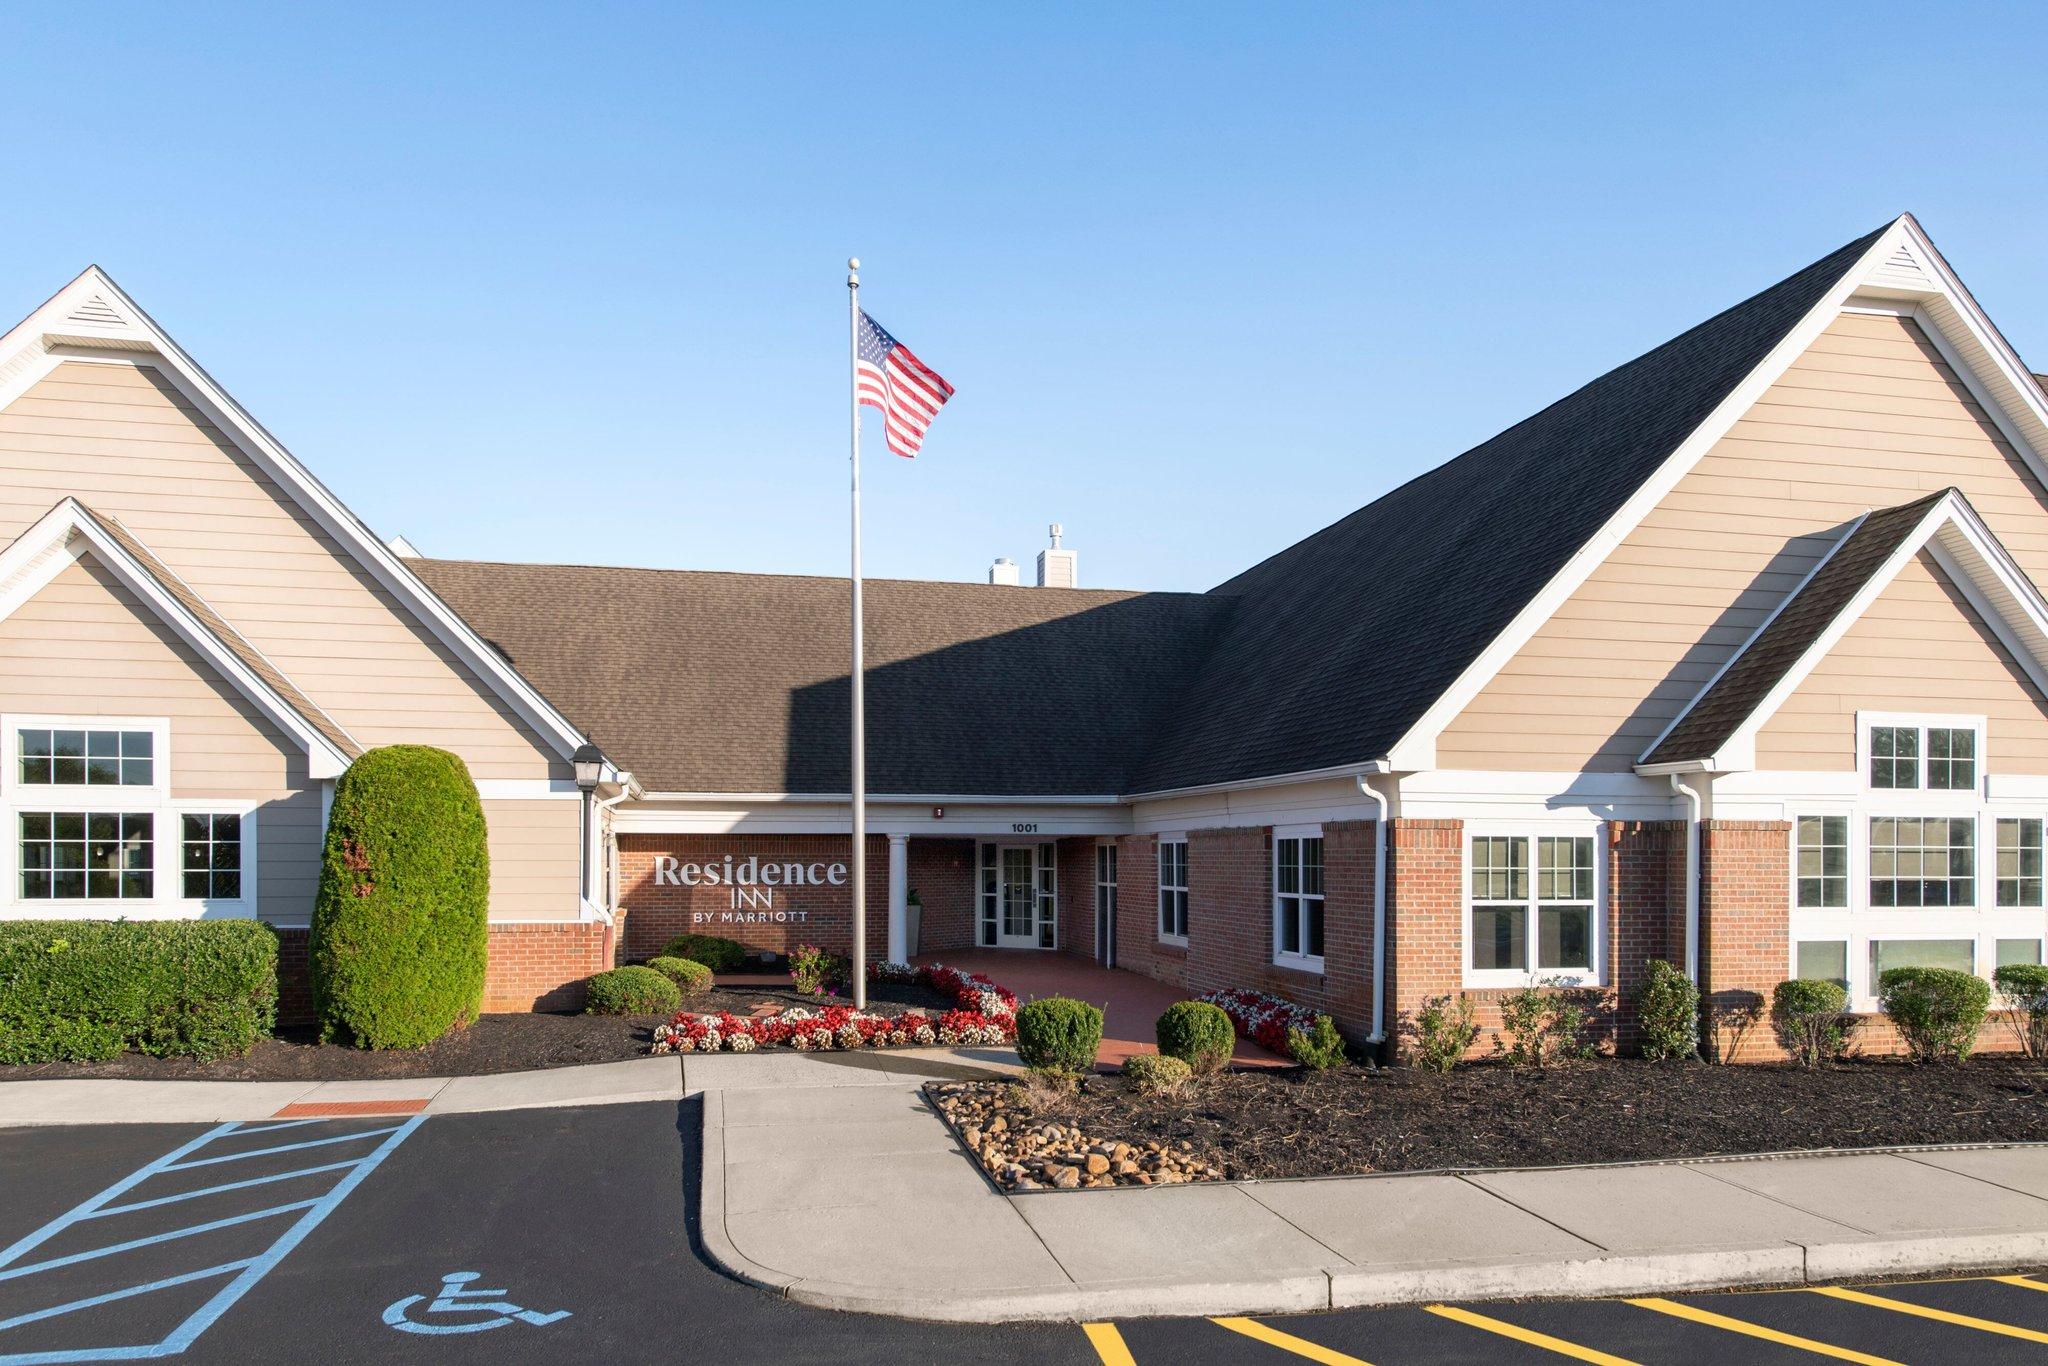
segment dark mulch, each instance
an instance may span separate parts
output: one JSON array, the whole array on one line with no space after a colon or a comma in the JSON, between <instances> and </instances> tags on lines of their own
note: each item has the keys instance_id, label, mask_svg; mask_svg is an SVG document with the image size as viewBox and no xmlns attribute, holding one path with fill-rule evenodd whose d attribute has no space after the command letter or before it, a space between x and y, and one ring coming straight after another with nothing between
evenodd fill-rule
<instances>
[{"instance_id":1,"label":"dark mulch","mask_svg":"<svg viewBox=\"0 0 2048 1366\"><path fill-rule=\"evenodd\" d=\"M813 1012L833 1005L851 1006L851 998L843 991L837 996L814 996L798 992L793 986L717 986L705 994L685 999L683 1009L700 1014L725 1011L745 1017L800 1006ZM956 1007L953 996L915 983L882 983L871 985L866 1008L872 1013L893 1016L916 1008L936 1015Z\"/></svg>"},{"instance_id":2,"label":"dark mulch","mask_svg":"<svg viewBox=\"0 0 2048 1366\"><path fill-rule=\"evenodd\" d=\"M103 1063L60 1063L0 1066L0 1081L73 1078L131 1078L165 1080L314 1080L479 1075L625 1060L649 1055L652 1027L667 1017L620 1017L520 1013L488 1015L418 1051L372 1051L316 1044L309 1029L283 1029L277 1038L260 1042L246 1056L203 1063L189 1058L152 1058L133 1054Z\"/></svg>"},{"instance_id":3,"label":"dark mulch","mask_svg":"<svg viewBox=\"0 0 2048 1366\"><path fill-rule=\"evenodd\" d=\"M1211 1079L1185 1101L1150 1100L1127 1090L1119 1077L1093 1076L1058 1121L1078 1123L1097 1140L1181 1142L1220 1158L1232 1178L1273 1178L1463 1167L1511 1167L1741 1154L1789 1150L1980 1142L2048 1141L2048 1070L2023 1062L1981 1058L1962 1066L1919 1066L1884 1060L1858 1061L1810 1072L1791 1067L1601 1060L1538 1073L1482 1063L1439 1076L1412 1069L1343 1068L1327 1073L1233 1071Z\"/></svg>"}]
</instances>

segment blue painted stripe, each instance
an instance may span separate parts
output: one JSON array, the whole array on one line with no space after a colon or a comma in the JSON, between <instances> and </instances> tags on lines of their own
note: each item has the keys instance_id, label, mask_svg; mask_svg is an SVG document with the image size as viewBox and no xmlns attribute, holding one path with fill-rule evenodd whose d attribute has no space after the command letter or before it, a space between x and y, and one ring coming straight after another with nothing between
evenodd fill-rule
<instances>
[{"instance_id":1,"label":"blue painted stripe","mask_svg":"<svg viewBox=\"0 0 2048 1366\"><path fill-rule=\"evenodd\" d=\"M241 1160L251 1157L277 1154L354 1141L398 1132L399 1126L359 1131L348 1134L310 1140L292 1144L245 1150L214 1157L202 1158L181 1162L161 1168L165 1171L179 1171Z\"/></svg>"},{"instance_id":2,"label":"blue painted stripe","mask_svg":"<svg viewBox=\"0 0 2048 1366\"><path fill-rule=\"evenodd\" d=\"M307 1209L318 1203L319 1199L309 1199L261 1210L229 1216L203 1223L0 1271L0 1282L13 1279L204 1233L248 1223L290 1212Z\"/></svg>"},{"instance_id":3,"label":"blue painted stripe","mask_svg":"<svg viewBox=\"0 0 2048 1366\"><path fill-rule=\"evenodd\" d=\"M181 1193L101 1208L81 1217L86 1219L107 1217L171 1204L220 1193L346 1169L357 1165L363 1158L353 1159L216 1185Z\"/></svg>"},{"instance_id":4,"label":"blue painted stripe","mask_svg":"<svg viewBox=\"0 0 2048 1366\"><path fill-rule=\"evenodd\" d=\"M181 1352L304 1240L388 1155L427 1120L424 1113L393 1129L384 1143L338 1183L334 1190L312 1207L263 1254L174 1331L162 1344L165 1354Z\"/></svg>"},{"instance_id":5,"label":"blue painted stripe","mask_svg":"<svg viewBox=\"0 0 2048 1366\"><path fill-rule=\"evenodd\" d=\"M129 1287L23 1314L0 1322L0 1331L84 1309L247 1268L257 1259L249 1258L230 1262L198 1271L184 1273L137 1286ZM93 1355L86 1355L93 1349L85 1349L64 1359L75 1360L98 1359ZM14 1363L27 1358L14 1355L0 1356L0 1363Z\"/></svg>"},{"instance_id":6,"label":"blue painted stripe","mask_svg":"<svg viewBox=\"0 0 2048 1366\"><path fill-rule=\"evenodd\" d=\"M333 1123L337 1117L332 1115L286 1120L271 1120L243 1121L240 1125L240 1132L255 1134L266 1134L277 1131L316 1124Z\"/></svg>"},{"instance_id":7,"label":"blue painted stripe","mask_svg":"<svg viewBox=\"0 0 2048 1366\"><path fill-rule=\"evenodd\" d=\"M7 1267L22 1255L81 1219L89 1217L113 1199L165 1170L179 1159L217 1138L232 1132L238 1127L232 1122L213 1128L139 1169L58 1218L0 1251L0 1267Z\"/></svg>"}]
</instances>

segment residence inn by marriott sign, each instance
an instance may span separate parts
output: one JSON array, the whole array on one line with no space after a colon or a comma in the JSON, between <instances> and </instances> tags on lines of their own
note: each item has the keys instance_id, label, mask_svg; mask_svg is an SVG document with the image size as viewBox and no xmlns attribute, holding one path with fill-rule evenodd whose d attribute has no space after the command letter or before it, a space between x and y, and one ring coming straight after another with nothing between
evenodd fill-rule
<instances>
[{"instance_id":1,"label":"residence inn by marriott sign","mask_svg":"<svg viewBox=\"0 0 2048 1366\"><path fill-rule=\"evenodd\" d=\"M692 923L799 923L808 919L806 910L776 906L776 888L791 889L846 886L849 866L843 861L774 861L752 856L738 858L730 852L715 860L687 861L671 855L657 855L653 861L653 876L656 886L725 889L723 910L692 910Z\"/></svg>"}]
</instances>

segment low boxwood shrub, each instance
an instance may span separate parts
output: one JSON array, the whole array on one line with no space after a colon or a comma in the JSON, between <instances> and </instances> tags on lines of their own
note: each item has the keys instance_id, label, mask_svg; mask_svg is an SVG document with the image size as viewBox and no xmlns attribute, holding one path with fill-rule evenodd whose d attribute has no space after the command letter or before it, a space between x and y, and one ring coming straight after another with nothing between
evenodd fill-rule
<instances>
[{"instance_id":1,"label":"low boxwood shrub","mask_svg":"<svg viewBox=\"0 0 2048 1366\"><path fill-rule=\"evenodd\" d=\"M1050 997L1025 1003L1018 1008L1015 1017L1018 1055L1027 1067L1062 1071L1077 1074L1091 1070L1095 1063L1103 1028L1103 1012L1091 1004L1064 997Z\"/></svg>"},{"instance_id":2,"label":"low boxwood shrub","mask_svg":"<svg viewBox=\"0 0 2048 1366\"><path fill-rule=\"evenodd\" d=\"M336 780L310 937L310 962L315 1011L324 1038L370 1048L418 1048L477 1018L486 971L489 868L485 821L476 787L460 757L428 746L399 745L370 750Z\"/></svg>"},{"instance_id":3,"label":"low boxwood shrub","mask_svg":"<svg viewBox=\"0 0 2048 1366\"><path fill-rule=\"evenodd\" d=\"M1880 1009L1895 1024L1915 1061L1964 1061L1970 1056L1990 1002L1990 984L1973 974L1951 969L1924 967L1903 967L1887 970L1880 975L1878 997Z\"/></svg>"},{"instance_id":4,"label":"low boxwood shrub","mask_svg":"<svg viewBox=\"0 0 2048 1366\"><path fill-rule=\"evenodd\" d=\"M736 941L716 936L699 934L684 934L669 941L658 956L684 959L701 963L716 973L737 972L745 963L747 955L745 947Z\"/></svg>"},{"instance_id":5,"label":"low boxwood shrub","mask_svg":"<svg viewBox=\"0 0 2048 1366\"><path fill-rule=\"evenodd\" d=\"M1590 1056L1592 1049L1580 1038L1588 1021L1588 1013L1575 992L1546 983L1515 990L1501 999L1502 1030L1495 1037L1494 1048L1510 1065L1531 1067L1540 1070L1556 1062Z\"/></svg>"},{"instance_id":6,"label":"low boxwood shrub","mask_svg":"<svg viewBox=\"0 0 2048 1366\"><path fill-rule=\"evenodd\" d=\"M673 1012L680 1007L681 994L676 983L662 973L650 967L627 966L594 974L586 980L587 1014L642 1015Z\"/></svg>"},{"instance_id":7,"label":"low boxwood shrub","mask_svg":"<svg viewBox=\"0 0 2048 1366\"><path fill-rule=\"evenodd\" d=\"M1332 1070L1346 1062L1346 1045L1332 1018L1324 1013L1317 1016L1311 1029L1291 1028L1288 1035L1288 1052L1293 1061L1310 1071Z\"/></svg>"},{"instance_id":8,"label":"low boxwood shrub","mask_svg":"<svg viewBox=\"0 0 2048 1366\"><path fill-rule=\"evenodd\" d=\"M2025 1055L2037 1061L2048 1060L2048 967L2041 964L2009 964L1998 967L1992 976L2002 1005Z\"/></svg>"},{"instance_id":9,"label":"low boxwood shrub","mask_svg":"<svg viewBox=\"0 0 2048 1366\"><path fill-rule=\"evenodd\" d=\"M1840 984L1830 980L1794 979L1780 982L1774 990L1771 1009L1772 1024L1783 1047L1803 1066L1810 1068L1838 1059L1844 1051L1848 1033L1845 1015L1848 994Z\"/></svg>"},{"instance_id":10,"label":"low boxwood shrub","mask_svg":"<svg viewBox=\"0 0 2048 1366\"><path fill-rule=\"evenodd\" d=\"M1447 1074L1464 1059L1480 1033L1474 1003L1465 996L1439 995L1426 999L1416 1014L1413 1026L1415 1040L1414 1063L1423 1069L1441 1074Z\"/></svg>"},{"instance_id":11,"label":"low boxwood shrub","mask_svg":"<svg viewBox=\"0 0 2048 1366\"><path fill-rule=\"evenodd\" d=\"M1700 996L1697 986L1676 966L1659 958L1648 962L1648 975L1636 992L1636 1012L1642 1036L1641 1053L1645 1059L1662 1060L1693 1057L1698 1051L1698 1020Z\"/></svg>"},{"instance_id":12,"label":"low boxwood shrub","mask_svg":"<svg viewBox=\"0 0 2048 1366\"><path fill-rule=\"evenodd\" d=\"M714 985L714 975L711 969L699 962L683 958L655 957L645 965L667 978L676 986L682 997L701 995Z\"/></svg>"},{"instance_id":13,"label":"low boxwood shrub","mask_svg":"<svg viewBox=\"0 0 2048 1366\"><path fill-rule=\"evenodd\" d=\"M1140 1095L1172 1097L1182 1094L1192 1082L1193 1072L1181 1059L1155 1054L1151 1055L1137 1054L1127 1058L1123 1064L1123 1073Z\"/></svg>"},{"instance_id":14,"label":"low boxwood shrub","mask_svg":"<svg viewBox=\"0 0 2048 1366\"><path fill-rule=\"evenodd\" d=\"M1196 1076L1212 1075L1227 1063L1235 1047L1235 1028L1228 1014L1219 1006L1204 1001L1182 1001L1170 1006L1156 1021L1155 1032L1160 1054L1184 1061Z\"/></svg>"},{"instance_id":15,"label":"low boxwood shrub","mask_svg":"<svg viewBox=\"0 0 2048 1366\"><path fill-rule=\"evenodd\" d=\"M268 924L239 920L173 922L36 920L0 923L0 1064L107 1060L131 1050L154 1056L187 1056L209 1059L242 1054L272 1031L276 1008L278 939Z\"/></svg>"}]
</instances>

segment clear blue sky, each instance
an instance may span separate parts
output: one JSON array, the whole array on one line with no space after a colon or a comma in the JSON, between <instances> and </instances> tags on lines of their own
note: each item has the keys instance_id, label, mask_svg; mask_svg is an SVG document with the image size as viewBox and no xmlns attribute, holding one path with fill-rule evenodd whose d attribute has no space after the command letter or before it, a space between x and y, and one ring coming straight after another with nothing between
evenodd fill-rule
<instances>
[{"instance_id":1,"label":"clear blue sky","mask_svg":"<svg viewBox=\"0 0 2048 1366\"><path fill-rule=\"evenodd\" d=\"M959 387L916 463L868 449L868 568L874 575L978 579L996 553L1028 565L1048 520L1065 522L1087 585L1203 589L1901 211L1915 210L2023 355L2048 369L2048 134L2039 75L2048 11L2014 6L1283 5L346 5L341 8L82 5L14 9L0 38L0 311L16 318L96 260L372 525L446 556L828 573L844 572L845 255L862 256L870 311Z\"/></svg>"}]
</instances>

